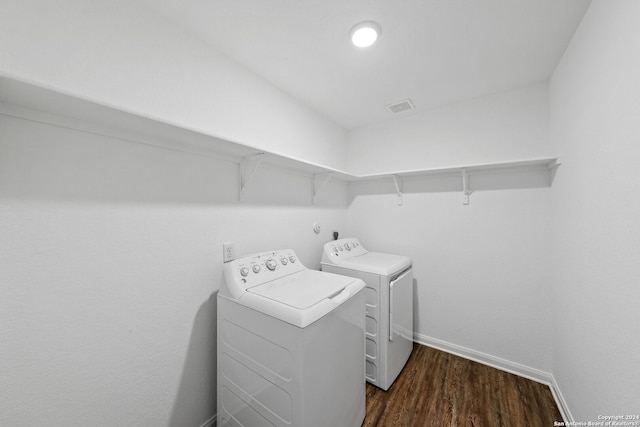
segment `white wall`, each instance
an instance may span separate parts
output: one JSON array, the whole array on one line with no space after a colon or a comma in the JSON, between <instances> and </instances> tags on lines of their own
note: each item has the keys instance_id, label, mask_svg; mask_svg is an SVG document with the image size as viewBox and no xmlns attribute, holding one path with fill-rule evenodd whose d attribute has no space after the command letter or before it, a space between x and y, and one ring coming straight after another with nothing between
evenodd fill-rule
<instances>
[{"instance_id":1,"label":"white wall","mask_svg":"<svg viewBox=\"0 0 640 427\"><path fill-rule=\"evenodd\" d=\"M638 268L640 202L634 196L638 181L640 112L638 3L630 0L594 1L549 85L539 84L351 131L345 157L344 132L256 76L133 1L6 1L0 16L0 73L126 110L265 149L360 173L433 167L554 155L563 160L550 190L544 178L535 174L490 176L472 181L471 205L461 206L460 177L407 181L403 207L397 207L391 183L353 184L347 212L345 186L331 180L319 206L310 206L309 177L263 167L244 203L238 203L235 162L142 145L121 139L0 116L0 281L5 295L0 304L0 424L198 426L215 413L215 294L221 278L221 242L235 241L239 254L292 246L307 265L317 269L321 246L337 228L342 236L355 235L370 249L410 255L416 264L416 328L421 337L496 358L531 371L552 372L575 421L595 420L598 415L637 412L640 355L636 337L640 334ZM310 229L315 220L322 222L324 232L318 237Z\"/></svg>"},{"instance_id":2,"label":"white wall","mask_svg":"<svg viewBox=\"0 0 640 427\"><path fill-rule=\"evenodd\" d=\"M348 233L358 237L369 250L409 255L413 260L415 268L415 324L418 340L460 352L541 379L551 370L551 315L549 293L549 269L550 207L548 175L529 172L517 174L508 173L471 178L471 189L475 191L468 206L462 206L461 176L456 175L404 180L404 206L398 206L392 182L364 182L351 185L351 203L348 210ZM363 173L395 168L405 169L523 158L548 155L548 93L546 84L534 86L467 102L359 130L350 135L349 164Z\"/></svg>"},{"instance_id":3,"label":"white wall","mask_svg":"<svg viewBox=\"0 0 640 427\"><path fill-rule=\"evenodd\" d=\"M597 415L637 414L640 407L640 285L640 200L636 195L640 181L640 31L640 3L632 0L608 1L594 0L586 14L551 81L551 139L554 149L563 159L552 188L554 221L554 264L553 295L555 319L553 357L554 375L575 421L597 421Z\"/></svg>"},{"instance_id":4,"label":"white wall","mask_svg":"<svg viewBox=\"0 0 640 427\"><path fill-rule=\"evenodd\" d=\"M0 75L6 75L85 99L255 147L339 168L345 165L344 134L343 130L196 38L182 31L162 17L134 1L120 0L101 0L88 2L80 0L62 0L53 2L41 0L4 0L0 17Z\"/></svg>"},{"instance_id":5,"label":"white wall","mask_svg":"<svg viewBox=\"0 0 640 427\"><path fill-rule=\"evenodd\" d=\"M475 357L484 352L482 360L494 362L497 357L510 362L503 366L540 379L533 370L550 372L550 336L551 318L549 293L547 286L549 279L548 232L550 224L548 189L529 189L478 192L472 196L470 206L462 206L460 193L405 194L403 206L397 206L395 195L356 197L348 211L349 234L358 237L368 250L409 255L414 261L414 323L417 340Z\"/></svg>"},{"instance_id":6,"label":"white wall","mask_svg":"<svg viewBox=\"0 0 640 427\"><path fill-rule=\"evenodd\" d=\"M541 83L516 90L475 99L445 107L426 111L394 120L353 130L348 133L348 147L347 154L349 170L358 173L368 173L441 167L488 162L508 161L523 158L545 157L549 155L548 134L548 84Z\"/></svg>"},{"instance_id":7,"label":"white wall","mask_svg":"<svg viewBox=\"0 0 640 427\"><path fill-rule=\"evenodd\" d=\"M221 243L235 241L239 255L277 248L293 247L308 267L318 268L322 244L346 225L346 186L333 181L311 207L310 177L263 166L243 199L253 204L237 203L237 165L230 161L128 142L126 132L114 131L121 139L0 116L0 280L5 295L0 304L0 425L120 425L197 427L215 414L215 295L221 279ZM342 168L346 159L344 131L223 55L134 1L56 1L3 1L0 22L0 74L122 110L280 154ZM320 221L324 231L319 237L312 233L313 221Z\"/></svg>"},{"instance_id":8,"label":"white wall","mask_svg":"<svg viewBox=\"0 0 640 427\"><path fill-rule=\"evenodd\" d=\"M277 248L294 248L307 267L318 268L323 243L330 240L332 230L344 230L346 222L346 185L330 181L318 207L310 205L310 177L268 167L260 168L244 203L237 203L237 164L231 161L181 152L0 115L0 281L3 293L0 310L0 425L198 427L215 414L216 348L215 294L222 278L222 242L235 242L238 255ZM320 221L324 231L316 236L312 230L314 221Z\"/></svg>"}]
</instances>

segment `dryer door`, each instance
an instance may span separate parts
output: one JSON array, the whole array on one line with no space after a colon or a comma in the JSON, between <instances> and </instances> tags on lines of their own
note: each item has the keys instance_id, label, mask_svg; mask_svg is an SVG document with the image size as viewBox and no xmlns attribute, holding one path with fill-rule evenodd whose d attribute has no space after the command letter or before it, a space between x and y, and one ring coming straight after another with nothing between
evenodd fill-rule
<instances>
[{"instance_id":1,"label":"dryer door","mask_svg":"<svg viewBox=\"0 0 640 427\"><path fill-rule=\"evenodd\" d=\"M412 267L409 267L390 282L389 289L389 341L393 342L399 335L413 341L413 310Z\"/></svg>"}]
</instances>

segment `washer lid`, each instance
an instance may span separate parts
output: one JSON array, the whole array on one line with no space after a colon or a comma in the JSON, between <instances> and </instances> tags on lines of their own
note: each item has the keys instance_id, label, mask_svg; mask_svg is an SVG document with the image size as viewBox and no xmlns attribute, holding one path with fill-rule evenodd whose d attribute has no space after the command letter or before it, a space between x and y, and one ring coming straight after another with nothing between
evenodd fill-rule
<instances>
[{"instance_id":1,"label":"washer lid","mask_svg":"<svg viewBox=\"0 0 640 427\"><path fill-rule=\"evenodd\" d=\"M323 300L333 297L338 294L350 284L354 279L349 277L320 272L313 270L308 270L294 274L278 279L247 289L247 292L281 303L300 310L308 309Z\"/></svg>"},{"instance_id":2,"label":"washer lid","mask_svg":"<svg viewBox=\"0 0 640 427\"><path fill-rule=\"evenodd\" d=\"M247 289L236 301L240 304L276 318L301 328L308 326L339 307L362 290L366 286L362 280L313 270L304 270L298 273L293 274ZM218 298L232 298L218 293ZM364 298L361 307L364 316Z\"/></svg>"},{"instance_id":3,"label":"washer lid","mask_svg":"<svg viewBox=\"0 0 640 427\"><path fill-rule=\"evenodd\" d=\"M389 276L402 270L410 266L412 261L409 257L396 255L372 252L368 252L368 253L352 258L345 259L338 264L340 267L376 274L383 276Z\"/></svg>"}]
</instances>

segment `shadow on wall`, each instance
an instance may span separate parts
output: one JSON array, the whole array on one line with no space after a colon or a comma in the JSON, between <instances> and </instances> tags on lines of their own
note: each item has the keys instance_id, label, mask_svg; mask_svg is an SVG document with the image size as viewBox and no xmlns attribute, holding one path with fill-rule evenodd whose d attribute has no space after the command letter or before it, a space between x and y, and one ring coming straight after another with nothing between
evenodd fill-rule
<instances>
[{"instance_id":1,"label":"shadow on wall","mask_svg":"<svg viewBox=\"0 0 640 427\"><path fill-rule=\"evenodd\" d=\"M268 205L345 207L347 197L346 184L335 181L329 182L326 191L314 196L312 190L313 177L309 174L265 164L256 169L250 182L241 191L239 173L239 159L220 156L211 149L172 148L179 143L145 139L136 135L121 135L123 131L111 128L95 130L92 124L79 124L73 128L0 114L0 153L0 177L0 194L3 198L66 201L87 201L108 203L217 204L231 205L241 203Z\"/></svg>"},{"instance_id":2,"label":"shadow on wall","mask_svg":"<svg viewBox=\"0 0 640 427\"><path fill-rule=\"evenodd\" d=\"M196 314L178 391L171 413L171 417L168 426L173 427L198 426L202 425L216 414L216 382L217 378L216 365L216 356L217 346L216 342L217 290L200 307ZM201 412L206 408L210 409L205 413Z\"/></svg>"}]
</instances>

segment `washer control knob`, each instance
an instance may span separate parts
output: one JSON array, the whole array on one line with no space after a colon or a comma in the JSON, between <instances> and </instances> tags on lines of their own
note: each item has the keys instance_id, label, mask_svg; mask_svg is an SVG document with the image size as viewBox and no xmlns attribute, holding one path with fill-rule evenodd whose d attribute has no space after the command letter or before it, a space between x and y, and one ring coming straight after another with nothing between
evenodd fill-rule
<instances>
[{"instance_id":1,"label":"washer control knob","mask_svg":"<svg viewBox=\"0 0 640 427\"><path fill-rule=\"evenodd\" d=\"M333 252L336 253L338 253L338 247L334 246L333 248Z\"/></svg>"},{"instance_id":2,"label":"washer control knob","mask_svg":"<svg viewBox=\"0 0 640 427\"><path fill-rule=\"evenodd\" d=\"M252 267L253 272L257 274L258 272L259 274L261 267L260 269L260 265L256 264L255 263Z\"/></svg>"},{"instance_id":3,"label":"washer control knob","mask_svg":"<svg viewBox=\"0 0 640 427\"><path fill-rule=\"evenodd\" d=\"M249 272L249 268L245 266L246 267L241 267L240 272L241 276L244 277L248 276Z\"/></svg>"},{"instance_id":4,"label":"washer control knob","mask_svg":"<svg viewBox=\"0 0 640 427\"><path fill-rule=\"evenodd\" d=\"M274 259L270 259L265 262L266 266L270 271L274 271L276 269L277 263Z\"/></svg>"},{"instance_id":5,"label":"washer control knob","mask_svg":"<svg viewBox=\"0 0 640 427\"><path fill-rule=\"evenodd\" d=\"M288 262L287 258L286 257L282 257L280 261L281 261L282 265L286 265Z\"/></svg>"},{"instance_id":6,"label":"washer control knob","mask_svg":"<svg viewBox=\"0 0 640 427\"><path fill-rule=\"evenodd\" d=\"M346 250L348 251L352 250L350 249L352 248L350 243L346 243L345 246Z\"/></svg>"},{"instance_id":7,"label":"washer control knob","mask_svg":"<svg viewBox=\"0 0 640 427\"><path fill-rule=\"evenodd\" d=\"M293 255L289 257L289 260L291 263L295 263L296 261L296 259Z\"/></svg>"}]
</instances>

